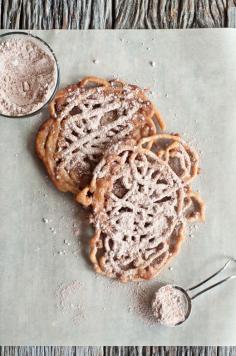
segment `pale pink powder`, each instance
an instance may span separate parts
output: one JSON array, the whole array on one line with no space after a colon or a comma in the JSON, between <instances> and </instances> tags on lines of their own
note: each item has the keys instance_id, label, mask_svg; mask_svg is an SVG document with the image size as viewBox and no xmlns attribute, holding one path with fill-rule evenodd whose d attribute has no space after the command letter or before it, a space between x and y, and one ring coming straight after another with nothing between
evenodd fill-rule
<instances>
[{"instance_id":1,"label":"pale pink powder","mask_svg":"<svg viewBox=\"0 0 236 356\"><path fill-rule=\"evenodd\" d=\"M5 115L20 116L34 112L41 108L50 98L55 88L57 80L57 69L55 60L52 55L41 46L40 42L25 36L12 36L12 38L0 41L0 112Z\"/></svg>"},{"instance_id":2,"label":"pale pink powder","mask_svg":"<svg viewBox=\"0 0 236 356\"><path fill-rule=\"evenodd\" d=\"M159 322L164 325L169 326L174 326L181 322L185 321L187 310L188 304L186 296L178 289L171 285L165 285L158 290L155 294L152 304L152 310L154 315Z\"/></svg>"}]
</instances>

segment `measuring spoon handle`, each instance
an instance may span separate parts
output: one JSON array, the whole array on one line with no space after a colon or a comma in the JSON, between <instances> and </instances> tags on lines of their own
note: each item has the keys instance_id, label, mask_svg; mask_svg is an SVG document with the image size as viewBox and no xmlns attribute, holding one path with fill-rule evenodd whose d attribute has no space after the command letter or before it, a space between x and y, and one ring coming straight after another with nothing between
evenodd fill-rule
<instances>
[{"instance_id":1,"label":"measuring spoon handle","mask_svg":"<svg viewBox=\"0 0 236 356\"><path fill-rule=\"evenodd\" d=\"M232 279L236 278L236 275L232 275L230 276L229 276L218 282L204 289L196 294L192 297L191 296L191 300L195 299L195 298L209 290L231 279Z\"/></svg>"},{"instance_id":2,"label":"measuring spoon handle","mask_svg":"<svg viewBox=\"0 0 236 356\"><path fill-rule=\"evenodd\" d=\"M225 270L230 263L231 262L236 262L236 259L232 258L230 258L220 269L213 274L211 275L207 278L196 285L192 287L187 289L187 291L191 291L199 287L207 282Z\"/></svg>"}]
</instances>

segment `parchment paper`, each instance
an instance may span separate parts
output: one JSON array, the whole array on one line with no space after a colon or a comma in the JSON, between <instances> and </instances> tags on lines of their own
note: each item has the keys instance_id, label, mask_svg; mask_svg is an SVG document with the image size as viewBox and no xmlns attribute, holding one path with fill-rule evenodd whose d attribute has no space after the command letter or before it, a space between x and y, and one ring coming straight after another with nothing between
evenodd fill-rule
<instances>
[{"instance_id":1,"label":"parchment paper","mask_svg":"<svg viewBox=\"0 0 236 356\"><path fill-rule=\"evenodd\" d=\"M102 277L97 278L86 258L86 240L92 232L85 229L85 215L73 200L71 195L58 192L49 181L42 165L34 154L34 136L41 122L47 118L46 111L36 117L25 119L0 119L0 158L1 162L0 193L0 344L11 345L208 345L230 345L236 343L236 284L234 280L194 300L192 314L188 322L177 328L167 328L156 325L149 327L135 309L135 301L130 286L112 282ZM152 97L165 117L169 132L179 132L201 151L201 178L194 184L206 201L206 222L194 233L194 237L188 237L179 256L172 263L173 270L166 269L155 281L141 283L146 295L161 282L173 282L184 287L189 287L203 279L223 265L229 255L236 257L236 216L235 212L236 142L235 138L236 122L236 30L140 31L45 31L35 32L52 46L58 58L61 71L61 86L77 81L85 75L96 75L111 78L114 74L131 83L136 83L153 91ZM70 305L64 305L65 301L58 299L58 291L75 280L76 297ZM79 246L73 229L79 229L81 242ZM43 222L42 218L49 219L48 223ZM224 275L236 270L236 266Z\"/></svg>"}]
</instances>

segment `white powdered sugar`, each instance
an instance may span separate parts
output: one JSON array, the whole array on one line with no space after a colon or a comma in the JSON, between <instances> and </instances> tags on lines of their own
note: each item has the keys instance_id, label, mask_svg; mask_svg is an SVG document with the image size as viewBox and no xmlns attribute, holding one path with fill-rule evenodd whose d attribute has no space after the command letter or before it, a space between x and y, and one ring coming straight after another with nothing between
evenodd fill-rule
<instances>
[{"instance_id":1,"label":"white powdered sugar","mask_svg":"<svg viewBox=\"0 0 236 356\"><path fill-rule=\"evenodd\" d=\"M100 210L95 208L93 216L93 222L97 230L102 232L102 246L104 257L104 268L110 276L129 278L138 274L140 269L144 270L153 267L154 269L161 265L171 254L169 242L170 237L176 234L180 223L183 223L183 211L178 207L183 206L184 192L181 180L168 165L151 152L139 153L138 148L121 146L113 156L113 169L116 161L122 166L113 174L109 171L111 167L107 162L105 157L97 167L94 173L94 179L105 177L110 175L112 180L112 189L106 197L105 209Z\"/></svg>"},{"instance_id":2,"label":"white powdered sugar","mask_svg":"<svg viewBox=\"0 0 236 356\"><path fill-rule=\"evenodd\" d=\"M160 140L164 146L159 148L155 153L146 149L141 145L150 142L151 138L144 139L140 145L134 146L129 142L117 144L110 149L94 170L93 179L90 185L91 191L95 190L92 201L93 211L91 219L96 231L91 245L92 247L91 256L96 270L113 278L117 278L123 281L152 278L157 274L170 258L178 253L184 236L185 222L199 220L203 215L202 202L197 194L192 192L189 183L197 174L198 166L198 159L192 150L177 136L164 134L156 135L158 144L161 147Z\"/></svg>"},{"instance_id":3,"label":"white powdered sugar","mask_svg":"<svg viewBox=\"0 0 236 356\"><path fill-rule=\"evenodd\" d=\"M87 89L79 88L69 93L66 103L57 113L57 123L59 123L64 127L59 131L57 149L55 153L55 159L58 163L56 168L57 172L56 176L60 181L60 172L64 170L73 176L74 169L79 180L79 174L90 175L93 167L97 163L107 147L132 135L138 124L138 127L145 126L145 118L143 111L151 112L152 108L149 102L140 98L140 90L129 86L123 88L117 96L114 83L114 89L103 87Z\"/></svg>"}]
</instances>

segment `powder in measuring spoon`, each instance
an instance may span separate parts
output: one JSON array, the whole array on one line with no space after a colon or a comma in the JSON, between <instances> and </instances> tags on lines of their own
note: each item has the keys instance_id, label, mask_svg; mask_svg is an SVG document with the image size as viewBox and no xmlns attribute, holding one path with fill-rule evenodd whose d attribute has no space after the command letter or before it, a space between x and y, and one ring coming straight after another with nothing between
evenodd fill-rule
<instances>
[{"instance_id":1,"label":"powder in measuring spoon","mask_svg":"<svg viewBox=\"0 0 236 356\"><path fill-rule=\"evenodd\" d=\"M152 304L152 310L154 315L157 319L157 321L164 325L169 326L174 326L179 323L185 320L185 317L187 312L188 304L186 296L178 289L171 285L165 285L158 290L155 294Z\"/></svg>"},{"instance_id":2,"label":"powder in measuring spoon","mask_svg":"<svg viewBox=\"0 0 236 356\"><path fill-rule=\"evenodd\" d=\"M25 35L21 36L17 36L10 35L0 42L0 114L4 114L10 116L20 116L32 113L39 109L49 100L53 93L57 82L57 67L55 59L50 52L43 48L39 40L31 38Z\"/></svg>"}]
</instances>

